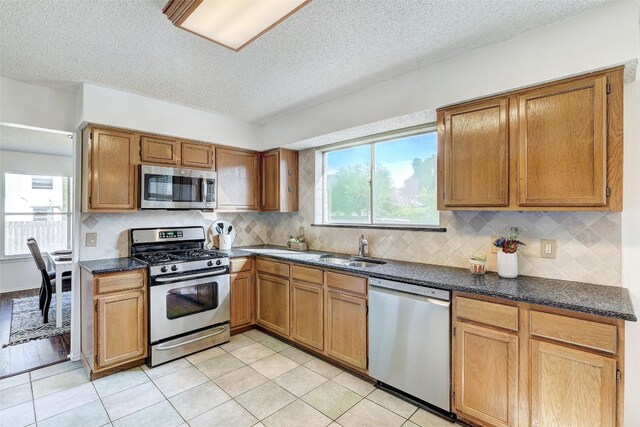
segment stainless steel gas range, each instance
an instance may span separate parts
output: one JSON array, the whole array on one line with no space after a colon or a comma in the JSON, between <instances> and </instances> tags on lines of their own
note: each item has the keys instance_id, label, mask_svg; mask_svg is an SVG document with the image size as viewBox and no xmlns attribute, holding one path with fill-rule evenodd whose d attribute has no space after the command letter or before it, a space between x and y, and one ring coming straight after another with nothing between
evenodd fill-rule
<instances>
[{"instance_id":1,"label":"stainless steel gas range","mask_svg":"<svg viewBox=\"0 0 640 427\"><path fill-rule=\"evenodd\" d=\"M148 264L149 275L149 353L148 366L155 366L230 340L230 298L229 257L221 252L204 249L205 235L203 227L172 227L170 228L142 228L130 230L130 252L131 256Z\"/></svg>"}]
</instances>

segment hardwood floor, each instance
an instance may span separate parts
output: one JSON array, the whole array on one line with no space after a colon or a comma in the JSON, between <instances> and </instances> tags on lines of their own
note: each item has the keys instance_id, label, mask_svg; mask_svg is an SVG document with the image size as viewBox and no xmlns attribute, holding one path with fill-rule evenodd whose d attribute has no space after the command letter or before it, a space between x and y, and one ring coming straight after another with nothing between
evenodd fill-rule
<instances>
[{"instance_id":1,"label":"hardwood floor","mask_svg":"<svg viewBox=\"0 0 640 427\"><path fill-rule=\"evenodd\" d=\"M0 379L37 368L66 361L70 350L70 337L68 333L63 335L29 342L0 349ZM0 343L4 344L8 342L10 331L12 304L12 299L38 295L38 289L27 290L0 294ZM55 322L55 318L49 321Z\"/></svg>"}]
</instances>

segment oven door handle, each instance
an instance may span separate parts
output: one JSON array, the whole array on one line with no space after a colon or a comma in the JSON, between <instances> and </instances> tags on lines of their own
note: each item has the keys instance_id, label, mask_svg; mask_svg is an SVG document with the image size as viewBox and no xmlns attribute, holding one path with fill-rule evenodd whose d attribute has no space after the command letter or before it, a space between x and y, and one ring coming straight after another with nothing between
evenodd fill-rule
<instances>
[{"instance_id":1,"label":"oven door handle","mask_svg":"<svg viewBox=\"0 0 640 427\"><path fill-rule=\"evenodd\" d=\"M226 273L226 267L224 268L208 272L206 273L202 273L183 276L175 277L164 277L154 278L155 282L160 283L166 283L179 281L183 281L193 279L218 276Z\"/></svg>"},{"instance_id":2,"label":"oven door handle","mask_svg":"<svg viewBox=\"0 0 640 427\"><path fill-rule=\"evenodd\" d=\"M218 335L226 331L228 327L227 325L222 327L209 334L182 342L176 344L168 345L159 344L156 348L159 351L169 350L199 341Z\"/></svg>"}]
</instances>

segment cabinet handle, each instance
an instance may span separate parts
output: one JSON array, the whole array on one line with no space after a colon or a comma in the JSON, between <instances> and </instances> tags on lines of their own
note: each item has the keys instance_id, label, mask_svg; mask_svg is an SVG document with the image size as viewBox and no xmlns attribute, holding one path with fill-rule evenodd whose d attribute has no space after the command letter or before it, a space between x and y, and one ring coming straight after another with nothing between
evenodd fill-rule
<instances>
[{"instance_id":1,"label":"cabinet handle","mask_svg":"<svg viewBox=\"0 0 640 427\"><path fill-rule=\"evenodd\" d=\"M293 174L291 170L288 170L288 176L292 176Z\"/></svg>"},{"instance_id":2,"label":"cabinet handle","mask_svg":"<svg viewBox=\"0 0 640 427\"><path fill-rule=\"evenodd\" d=\"M291 193L292 192L292 188L290 185L288 188L288 192Z\"/></svg>"}]
</instances>

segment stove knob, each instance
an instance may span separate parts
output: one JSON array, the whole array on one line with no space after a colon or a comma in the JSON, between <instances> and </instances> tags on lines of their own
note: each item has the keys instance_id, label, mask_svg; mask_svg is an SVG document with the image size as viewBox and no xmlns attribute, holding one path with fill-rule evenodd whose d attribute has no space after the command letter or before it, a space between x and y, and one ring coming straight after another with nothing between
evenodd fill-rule
<instances>
[{"instance_id":1,"label":"stove knob","mask_svg":"<svg viewBox=\"0 0 640 427\"><path fill-rule=\"evenodd\" d=\"M223 263L219 260L217 260L216 262L216 266L217 264L218 266L222 264Z\"/></svg>"},{"instance_id":2,"label":"stove knob","mask_svg":"<svg viewBox=\"0 0 640 427\"><path fill-rule=\"evenodd\" d=\"M172 271L177 271L178 269L177 265L173 265L171 268Z\"/></svg>"},{"instance_id":3,"label":"stove knob","mask_svg":"<svg viewBox=\"0 0 640 427\"><path fill-rule=\"evenodd\" d=\"M167 272L167 268L168 267L164 266L162 267L161 267L160 271L163 273Z\"/></svg>"},{"instance_id":4,"label":"stove knob","mask_svg":"<svg viewBox=\"0 0 640 427\"><path fill-rule=\"evenodd\" d=\"M213 260L212 262L211 260L207 262L207 266L213 266Z\"/></svg>"}]
</instances>

